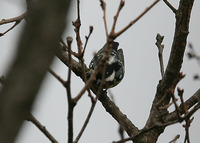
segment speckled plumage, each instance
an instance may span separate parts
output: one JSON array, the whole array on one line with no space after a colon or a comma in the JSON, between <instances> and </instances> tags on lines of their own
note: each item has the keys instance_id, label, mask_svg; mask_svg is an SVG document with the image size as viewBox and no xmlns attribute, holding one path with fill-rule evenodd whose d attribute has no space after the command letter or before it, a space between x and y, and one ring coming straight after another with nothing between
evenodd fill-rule
<instances>
[{"instance_id":1,"label":"speckled plumage","mask_svg":"<svg viewBox=\"0 0 200 143\"><path fill-rule=\"evenodd\" d=\"M115 86L123 79L124 75L124 59L123 50L121 49L118 50L119 43L117 42L113 42L109 57L108 61L108 65L106 68L105 77L105 81L104 88L107 89ZM98 66L99 63L105 54L105 50L107 49L107 44L105 44L97 53L91 61L90 65L89 66L90 70L90 74L91 76L96 66ZM101 70L100 70L96 77L96 79L94 83L97 86L99 86L101 83L103 73L103 69Z\"/></svg>"}]
</instances>

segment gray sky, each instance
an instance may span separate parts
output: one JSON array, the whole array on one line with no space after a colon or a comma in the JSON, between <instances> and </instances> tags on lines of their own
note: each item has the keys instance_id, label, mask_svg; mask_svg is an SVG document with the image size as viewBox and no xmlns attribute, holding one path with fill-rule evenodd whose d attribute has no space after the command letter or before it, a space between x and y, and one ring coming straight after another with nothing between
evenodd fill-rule
<instances>
[{"instance_id":1,"label":"gray sky","mask_svg":"<svg viewBox=\"0 0 200 143\"><path fill-rule=\"evenodd\" d=\"M125 76L122 82L111 90L114 95L116 103L122 112L128 116L129 118L137 127L142 128L145 124L147 120L158 82L161 78L155 38L157 33L165 36L163 44L165 45L164 54L164 63L166 67L174 32L175 18L171 10L161 1L156 6L126 32L116 39L119 43L124 52L125 60ZM50 132L60 143L64 143L67 139L67 111L66 92L63 86L53 77L49 74L47 74L33 108L33 114ZM102 17L102 11L100 5L99 0L85 0L81 2L81 21L82 19L81 33L83 44L85 41L85 35L87 35L89 30L89 25L93 26L94 30L88 43L85 56L86 65L88 65L95 51L99 50L105 44L105 32ZM98 102L88 126L86 130L81 138L80 143L109 143L119 139L117 122L106 112L100 102ZM20 32L23 27L23 22L13 30L4 36L0 38L0 75L5 75L17 47L17 42L20 36ZM116 31L121 29L137 16L148 6L154 1L150 0L126 0L125 5L120 14L117 24ZM185 89L184 95L185 99L189 98L199 87L200 83L192 80L193 74L198 73L200 68L195 60L189 61L185 55L182 71L186 76L178 86ZM200 28L199 29L200 21L200 1L196 0L193 7L190 28L190 33L188 37L188 41L193 43L195 50L200 54L200 42L199 38ZM16 143L21 143L50 142L33 124L26 121ZM74 111L74 136L76 137L86 117L91 104L87 95L84 95L78 103ZM22 14L25 10L23 1L5 0L1 0L0 11L0 19L14 17ZM180 123L167 128L158 140L159 143L168 142L176 135L180 133L181 137L177 142L183 142L185 133L184 129ZM105 0L107 4L107 19L108 27L110 30L119 1L113 0ZM200 126L199 122L200 112L195 113L195 118L190 129L191 142L195 143L200 140L199 132ZM65 31L63 37L70 36L75 36L71 22L76 19L76 8L74 3L71 7L71 12L69 17L67 18L68 26ZM56 57L51 67L65 80L67 76L67 67L62 64ZM72 79L72 91L73 97L77 95L83 86L82 80L73 74ZM4 25L0 27L0 32L2 32L12 25ZM178 3L172 0L170 1L176 8ZM76 50L75 37L73 43L73 50ZM174 108L173 106L170 108L171 112Z\"/></svg>"}]
</instances>

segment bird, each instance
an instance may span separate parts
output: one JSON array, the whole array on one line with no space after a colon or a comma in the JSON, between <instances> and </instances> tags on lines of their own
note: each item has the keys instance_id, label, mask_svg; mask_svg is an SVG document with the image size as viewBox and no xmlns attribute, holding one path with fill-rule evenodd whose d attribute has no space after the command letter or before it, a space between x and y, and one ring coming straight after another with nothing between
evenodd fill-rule
<instances>
[{"instance_id":1,"label":"bird","mask_svg":"<svg viewBox=\"0 0 200 143\"><path fill-rule=\"evenodd\" d=\"M106 69L102 68L100 70L96 76L96 80L92 83L97 87L99 87L101 84L103 76L103 72L105 71L105 75L104 76L105 78L103 88L106 89L114 87L120 83L124 76L125 71L124 60L123 50L122 49L118 49L119 43L114 41L113 40L112 45L108 59L107 64L108 62ZM89 76L91 76L103 57L106 55L106 50L108 46L108 43L106 43L94 56L89 65Z\"/></svg>"}]
</instances>

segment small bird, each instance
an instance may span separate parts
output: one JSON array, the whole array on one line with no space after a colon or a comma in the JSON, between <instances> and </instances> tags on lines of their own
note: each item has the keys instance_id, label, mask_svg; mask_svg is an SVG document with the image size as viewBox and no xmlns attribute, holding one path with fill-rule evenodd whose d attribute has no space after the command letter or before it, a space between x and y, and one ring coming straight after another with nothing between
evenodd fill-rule
<instances>
[{"instance_id":1,"label":"small bird","mask_svg":"<svg viewBox=\"0 0 200 143\"><path fill-rule=\"evenodd\" d=\"M118 49L119 43L117 42L113 42L109 57L107 62L108 64L105 71L105 80L103 88L106 89L111 88L115 86L120 83L121 80L123 79L125 70L124 63L124 58L123 51L122 49ZM89 65L90 72L90 76L91 76L95 69L98 65L99 63L106 53L105 52L107 48L108 44L106 43L95 55L91 61ZM99 72L96 77L96 81L95 79L94 84L96 87L100 86L102 80L104 69L103 71L103 67Z\"/></svg>"}]
</instances>

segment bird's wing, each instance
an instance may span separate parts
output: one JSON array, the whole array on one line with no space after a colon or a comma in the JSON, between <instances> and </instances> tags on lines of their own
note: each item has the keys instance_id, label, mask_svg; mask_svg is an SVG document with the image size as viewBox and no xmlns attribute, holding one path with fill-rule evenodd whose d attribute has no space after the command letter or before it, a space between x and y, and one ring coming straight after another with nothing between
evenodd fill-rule
<instances>
[{"instance_id":1,"label":"bird's wing","mask_svg":"<svg viewBox=\"0 0 200 143\"><path fill-rule=\"evenodd\" d=\"M122 62L124 66L124 58L123 51L124 50L120 49L117 51L119 58L119 60L122 61Z\"/></svg>"}]
</instances>

